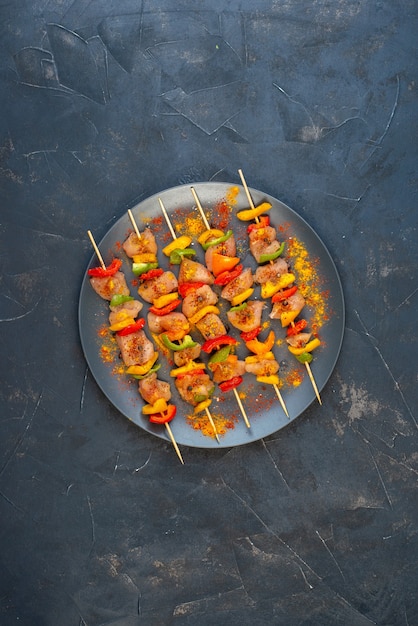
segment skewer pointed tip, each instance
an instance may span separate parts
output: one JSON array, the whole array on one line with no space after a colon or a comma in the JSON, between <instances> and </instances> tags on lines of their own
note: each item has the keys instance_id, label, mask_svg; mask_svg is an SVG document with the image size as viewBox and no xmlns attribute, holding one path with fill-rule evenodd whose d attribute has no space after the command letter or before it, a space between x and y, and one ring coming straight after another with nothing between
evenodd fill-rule
<instances>
[{"instance_id":1,"label":"skewer pointed tip","mask_svg":"<svg viewBox=\"0 0 418 626\"><path fill-rule=\"evenodd\" d=\"M309 363L305 363L307 371L317 399L320 405L322 406L322 401L313 374L311 369Z\"/></svg>"},{"instance_id":2,"label":"skewer pointed tip","mask_svg":"<svg viewBox=\"0 0 418 626\"><path fill-rule=\"evenodd\" d=\"M184 461L181 453L178 447L178 446L168 422L165 423L166 428L174 448L181 463L184 465Z\"/></svg>"}]
</instances>

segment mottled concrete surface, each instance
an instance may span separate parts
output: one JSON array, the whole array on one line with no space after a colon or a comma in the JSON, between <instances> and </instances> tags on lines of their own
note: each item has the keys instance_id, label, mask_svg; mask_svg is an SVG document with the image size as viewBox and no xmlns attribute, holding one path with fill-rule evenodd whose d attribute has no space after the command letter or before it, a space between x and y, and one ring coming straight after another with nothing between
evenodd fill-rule
<instances>
[{"instance_id":1,"label":"mottled concrete surface","mask_svg":"<svg viewBox=\"0 0 418 626\"><path fill-rule=\"evenodd\" d=\"M1 0L0 5L1 90L0 145L0 317L1 347L0 489L0 623L39 626L159 625L410 626L418 623L417 386L417 5L413 0L257 1L176 1ZM217 450L183 449L186 465L181 467L170 444L129 423L104 397L87 367L79 340L77 310L80 285L91 254L87 228L100 239L127 209L150 195L179 184L200 181L239 182L237 168L242 168L252 186L284 201L309 222L327 246L341 275L346 301L346 329L340 359L322 395L323 407L316 403L286 429L247 446Z\"/></svg>"}]
</instances>

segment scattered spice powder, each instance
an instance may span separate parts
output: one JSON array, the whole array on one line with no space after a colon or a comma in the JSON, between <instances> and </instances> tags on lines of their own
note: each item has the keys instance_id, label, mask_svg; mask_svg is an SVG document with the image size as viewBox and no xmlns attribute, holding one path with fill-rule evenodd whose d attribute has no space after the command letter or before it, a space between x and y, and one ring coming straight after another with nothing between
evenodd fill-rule
<instances>
[{"instance_id":1,"label":"scattered spice powder","mask_svg":"<svg viewBox=\"0 0 418 626\"><path fill-rule=\"evenodd\" d=\"M215 434L208 418L205 413L202 413L197 415L191 414L186 415L187 422L194 430L198 430L205 436L215 438ZM219 413L214 413L210 412L217 431L218 435L222 436L226 434L227 431L233 429L240 418L236 414L232 414L227 417Z\"/></svg>"},{"instance_id":2,"label":"scattered spice powder","mask_svg":"<svg viewBox=\"0 0 418 626\"><path fill-rule=\"evenodd\" d=\"M238 196L240 191L238 186L233 186L227 191L226 196L226 201L230 206L234 206L236 205Z\"/></svg>"},{"instance_id":3,"label":"scattered spice powder","mask_svg":"<svg viewBox=\"0 0 418 626\"><path fill-rule=\"evenodd\" d=\"M288 245L288 254L293 270L296 274L298 286L306 301L306 306L312 309L312 317L310 322L312 331L315 335L329 318L327 307L328 292L321 290L321 280L318 271L319 259L310 259L309 254L304 244L298 239L294 237L290 237L287 241Z\"/></svg>"},{"instance_id":4,"label":"scattered spice powder","mask_svg":"<svg viewBox=\"0 0 418 626\"><path fill-rule=\"evenodd\" d=\"M212 215L212 223L213 227L217 228L223 231L227 229L230 221L232 209L231 205L224 200L222 200L215 205Z\"/></svg>"}]
</instances>

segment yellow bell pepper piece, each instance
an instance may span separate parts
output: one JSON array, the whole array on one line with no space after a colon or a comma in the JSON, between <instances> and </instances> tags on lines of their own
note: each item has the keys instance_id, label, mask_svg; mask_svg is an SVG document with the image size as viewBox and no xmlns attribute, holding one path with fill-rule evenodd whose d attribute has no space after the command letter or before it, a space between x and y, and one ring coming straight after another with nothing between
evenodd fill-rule
<instances>
[{"instance_id":1,"label":"yellow bell pepper piece","mask_svg":"<svg viewBox=\"0 0 418 626\"><path fill-rule=\"evenodd\" d=\"M144 365L133 365L128 367L125 374L136 375L145 375L152 367L158 358L158 352L155 352L153 357L147 361Z\"/></svg>"},{"instance_id":2,"label":"yellow bell pepper piece","mask_svg":"<svg viewBox=\"0 0 418 626\"><path fill-rule=\"evenodd\" d=\"M246 300L251 296L254 291L254 289L252 288L248 288L248 289L234 297L231 301L231 306L236 306L240 304Z\"/></svg>"},{"instance_id":3,"label":"yellow bell pepper piece","mask_svg":"<svg viewBox=\"0 0 418 626\"><path fill-rule=\"evenodd\" d=\"M189 323L191 324L195 324L199 321L206 315L209 313L212 313L219 314L219 310L216 306L212 305L207 305L209 306L204 307L201 309L191 317L189 319Z\"/></svg>"},{"instance_id":4,"label":"yellow bell pepper piece","mask_svg":"<svg viewBox=\"0 0 418 626\"><path fill-rule=\"evenodd\" d=\"M250 364L255 364L260 362L264 360L275 360L275 356L274 356L273 352L267 352L263 354L261 354L251 355L245 358L245 363Z\"/></svg>"},{"instance_id":5,"label":"yellow bell pepper piece","mask_svg":"<svg viewBox=\"0 0 418 626\"><path fill-rule=\"evenodd\" d=\"M136 263L153 263L157 262L157 258L155 254L153 253L140 253L142 254L134 255L133 258L133 262Z\"/></svg>"},{"instance_id":6,"label":"yellow bell pepper piece","mask_svg":"<svg viewBox=\"0 0 418 626\"><path fill-rule=\"evenodd\" d=\"M209 239L222 237L225 233L221 230L217 229L210 229L205 231L199 236L198 241L201 245L202 244L206 243Z\"/></svg>"},{"instance_id":7,"label":"yellow bell pepper piece","mask_svg":"<svg viewBox=\"0 0 418 626\"><path fill-rule=\"evenodd\" d=\"M166 410L167 410L167 403L165 399L163 398L158 398L154 404L149 404L145 405L142 409L142 413L149 415L162 412Z\"/></svg>"},{"instance_id":8,"label":"yellow bell pepper piece","mask_svg":"<svg viewBox=\"0 0 418 626\"><path fill-rule=\"evenodd\" d=\"M175 377L182 374L185 374L191 371L196 370L206 369L206 365L203 363L198 363L192 360L193 361L190 361L185 365L170 371L170 375L171 377Z\"/></svg>"},{"instance_id":9,"label":"yellow bell pepper piece","mask_svg":"<svg viewBox=\"0 0 418 626\"><path fill-rule=\"evenodd\" d=\"M273 375L263 376L257 376L256 378L257 382L268 384L277 385L279 384L279 377L275 374L271 374Z\"/></svg>"},{"instance_id":10,"label":"yellow bell pepper piece","mask_svg":"<svg viewBox=\"0 0 418 626\"><path fill-rule=\"evenodd\" d=\"M285 288L292 284L296 279L295 275L291 272L287 272L274 281L266 281L261 287L261 295L263 299L271 297L280 290Z\"/></svg>"},{"instance_id":11,"label":"yellow bell pepper piece","mask_svg":"<svg viewBox=\"0 0 418 626\"><path fill-rule=\"evenodd\" d=\"M134 317L133 319L132 316L127 316L125 317L121 321L117 321L108 328L113 332L115 332L121 330L126 327L134 323L135 323Z\"/></svg>"},{"instance_id":12,"label":"yellow bell pepper piece","mask_svg":"<svg viewBox=\"0 0 418 626\"><path fill-rule=\"evenodd\" d=\"M194 408L194 414L197 414L201 412L210 406L211 402L211 400L210 399L206 399L198 404Z\"/></svg>"},{"instance_id":13,"label":"yellow bell pepper piece","mask_svg":"<svg viewBox=\"0 0 418 626\"><path fill-rule=\"evenodd\" d=\"M271 210L272 206L269 202L264 202L253 209L248 209L241 211L236 214L237 218L243 221L248 221L252 220L256 218L266 211Z\"/></svg>"},{"instance_id":14,"label":"yellow bell pepper piece","mask_svg":"<svg viewBox=\"0 0 418 626\"><path fill-rule=\"evenodd\" d=\"M178 249L185 249L189 246L192 241L191 237L183 235L175 239L162 250L165 255L169 257L173 250Z\"/></svg>"},{"instance_id":15,"label":"yellow bell pepper piece","mask_svg":"<svg viewBox=\"0 0 418 626\"><path fill-rule=\"evenodd\" d=\"M297 310L293 311L289 311L281 313L280 318L282 326L282 327L286 327L294 321L299 314L301 312Z\"/></svg>"},{"instance_id":16,"label":"yellow bell pepper piece","mask_svg":"<svg viewBox=\"0 0 418 626\"><path fill-rule=\"evenodd\" d=\"M179 298L179 296L178 292L171 292L173 293L166 294L154 299L153 301L153 305L157 308L162 308L171 302Z\"/></svg>"},{"instance_id":17,"label":"yellow bell pepper piece","mask_svg":"<svg viewBox=\"0 0 418 626\"><path fill-rule=\"evenodd\" d=\"M268 353L274 345L275 337L274 331L270 331L270 332L265 342L261 342L257 339L250 340L245 344L248 349L258 355L262 355Z\"/></svg>"},{"instance_id":18,"label":"yellow bell pepper piece","mask_svg":"<svg viewBox=\"0 0 418 626\"><path fill-rule=\"evenodd\" d=\"M297 348L290 346L288 346L289 351L294 355L300 355L306 352L311 352L319 346L321 342L318 338L315 338L310 341L303 347L301 348Z\"/></svg>"}]
</instances>

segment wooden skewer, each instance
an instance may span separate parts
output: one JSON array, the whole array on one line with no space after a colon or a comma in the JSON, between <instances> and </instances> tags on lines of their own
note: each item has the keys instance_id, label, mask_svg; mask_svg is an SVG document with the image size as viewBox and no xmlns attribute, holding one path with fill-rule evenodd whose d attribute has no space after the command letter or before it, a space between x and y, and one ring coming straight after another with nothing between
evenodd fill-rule
<instances>
[{"instance_id":1,"label":"wooden skewer","mask_svg":"<svg viewBox=\"0 0 418 626\"><path fill-rule=\"evenodd\" d=\"M138 238L139 239L141 239L141 234L139 230L133 215L131 210L129 208L128 210L128 215L131 221L133 227Z\"/></svg>"},{"instance_id":2,"label":"wooden skewer","mask_svg":"<svg viewBox=\"0 0 418 626\"><path fill-rule=\"evenodd\" d=\"M184 461L180 451L178 447L178 445L175 439L170 426L168 422L165 423L166 429L171 440L173 446L176 452L181 463L184 465Z\"/></svg>"},{"instance_id":3,"label":"wooden skewer","mask_svg":"<svg viewBox=\"0 0 418 626\"><path fill-rule=\"evenodd\" d=\"M309 363L305 363L305 366L316 396L321 406L322 403L316 383ZM255 209L255 206L250 193L242 171L240 168L238 171L251 209ZM291 325L294 326L294 322L291 322ZM260 221L257 217L255 221Z\"/></svg>"},{"instance_id":4,"label":"wooden skewer","mask_svg":"<svg viewBox=\"0 0 418 626\"><path fill-rule=\"evenodd\" d=\"M191 191L195 200L196 204L201 216L205 226L207 230L210 230L210 226L205 214L202 206L195 190L192 186ZM252 427L250 423L246 412L243 405L236 388L231 391L233 391L237 402L240 408L245 423L248 429Z\"/></svg>"},{"instance_id":5,"label":"wooden skewer","mask_svg":"<svg viewBox=\"0 0 418 626\"><path fill-rule=\"evenodd\" d=\"M161 209L165 218L170 231L174 241L177 237L177 236L173 227L170 219L161 198L159 198L159 201ZM206 407L205 411L207 416L215 435L217 441L220 443L219 436L215 425L211 413L207 407Z\"/></svg>"},{"instance_id":6,"label":"wooden skewer","mask_svg":"<svg viewBox=\"0 0 418 626\"><path fill-rule=\"evenodd\" d=\"M184 464L184 461L173 434L168 422L166 422L165 426L175 450L181 463ZM98 258L103 269L106 269L106 266L99 250L92 234L89 229L87 232L96 254ZM133 224L135 223L134 219L130 210L128 210L129 215L132 221L133 219ZM134 229L137 230L137 227Z\"/></svg>"},{"instance_id":7,"label":"wooden skewer","mask_svg":"<svg viewBox=\"0 0 418 626\"><path fill-rule=\"evenodd\" d=\"M87 233L89 237L95 252L98 258L101 265L102 269L106 269L106 266L99 250L92 234L90 230L88 230Z\"/></svg>"}]
</instances>

